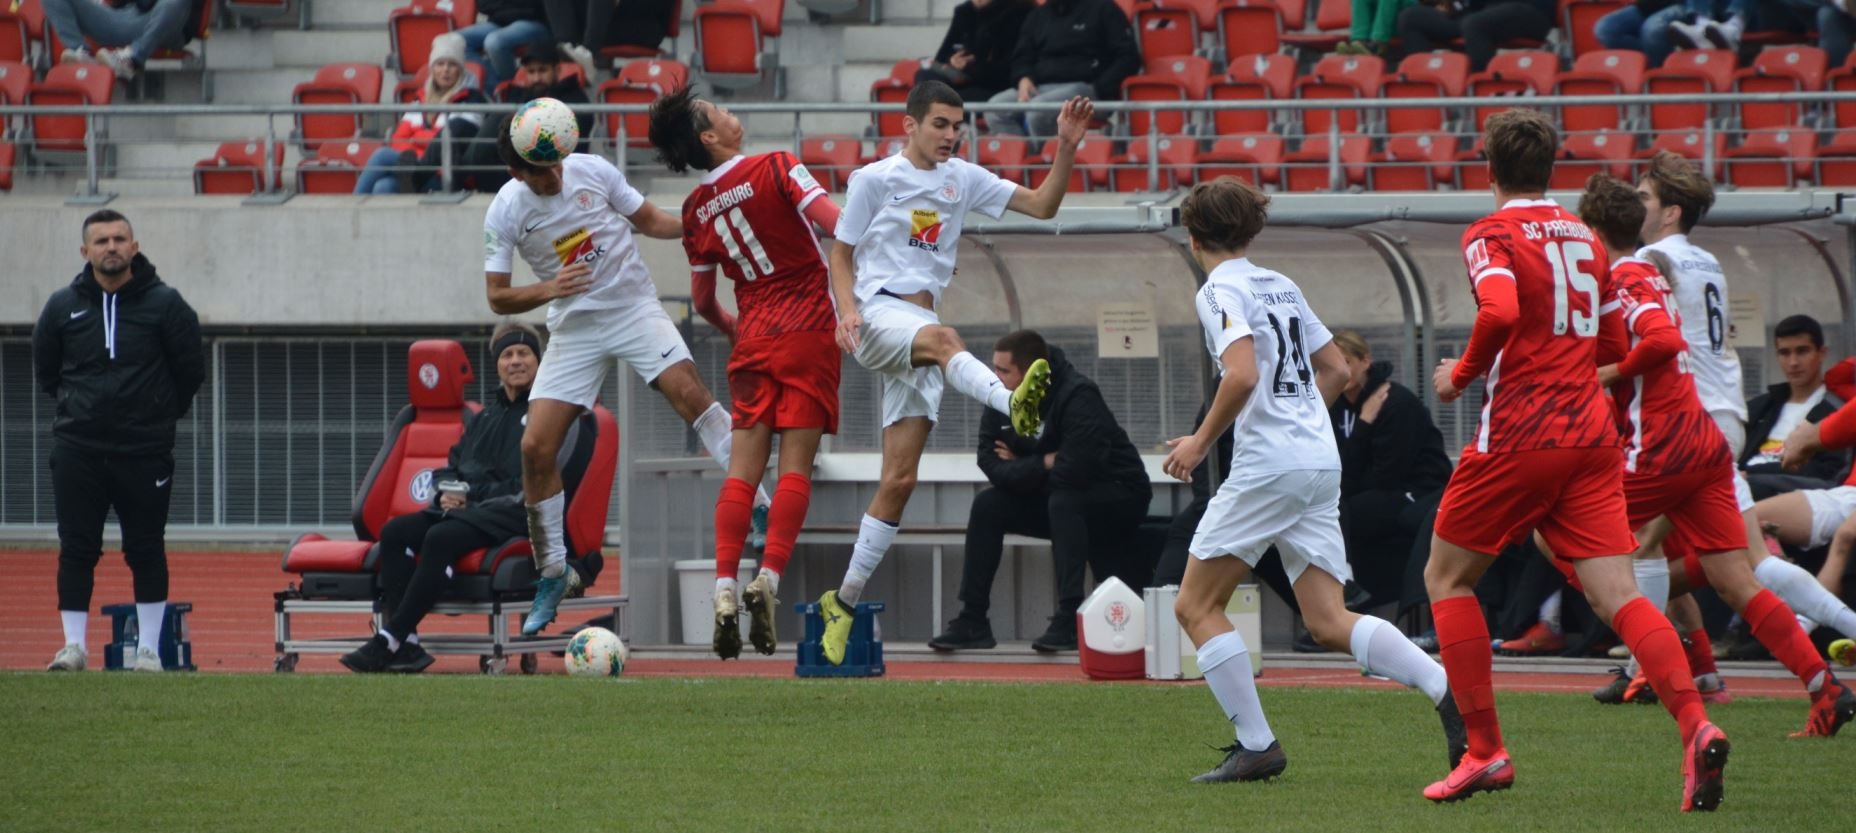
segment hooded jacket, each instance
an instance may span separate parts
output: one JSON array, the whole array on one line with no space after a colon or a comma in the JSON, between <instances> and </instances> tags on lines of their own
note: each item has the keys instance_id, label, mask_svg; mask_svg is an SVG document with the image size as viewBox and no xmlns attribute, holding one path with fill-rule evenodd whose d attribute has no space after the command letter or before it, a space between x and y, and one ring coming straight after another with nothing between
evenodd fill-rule
<instances>
[{"instance_id":1,"label":"hooded jacket","mask_svg":"<svg viewBox=\"0 0 1856 833\"><path fill-rule=\"evenodd\" d=\"M1781 382L1768 387L1766 391L1747 402L1748 418L1745 443L1736 464L1748 474L1787 474L1778 465L1747 465L1760 451L1760 445L1768 438L1784 406L1790 401L1791 391L1789 383ZM1811 457L1795 474L1817 479L1838 484L1849 467L1849 453L1837 451L1825 451ZM1816 424L1843 406L1843 401L1834 390L1826 390L1824 398L1806 414L1805 420Z\"/></svg>"},{"instance_id":2,"label":"hooded jacket","mask_svg":"<svg viewBox=\"0 0 1856 833\"><path fill-rule=\"evenodd\" d=\"M1374 362L1370 367L1357 404L1340 395L1329 409L1342 464L1342 495L1348 496L1365 491L1378 490L1421 496L1443 489L1452 471L1440 431L1422 401L1410 390L1389 380L1393 368L1389 362ZM1390 389L1373 423L1360 421L1361 406L1383 386Z\"/></svg>"},{"instance_id":3,"label":"hooded jacket","mask_svg":"<svg viewBox=\"0 0 1856 833\"><path fill-rule=\"evenodd\" d=\"M982 418L977 463L995 487L1022 494L1061 490L1083 490L1104 482L1120 483L1135 493L1151 495L1151 487L1143 461L1103 399L1098 386L1069 363L1062 350L1051 347L1048 360L1052 373L1050 390L1040 410L1045 428L1037 437L1021 437L1012 430L1009 416L989 408ZM994 442L1006 442L1017 459L1004 461L994 450ZM1058 454L1053 466L1046 471L1042 457L1054 451Z\"/></svg>"},{"instance_id":4,"label":"hooded jacket","mask_svg":"<svg viewBox=\"0 0 1856 833\"><path fill-rule=\"evenodd\" d=\"M1095 99L1104 100L1120 99L1122 81L1140 71L1142 59L1128 19L1112 0L1052 0L1033 10L1025 19L1013 56L1010 86L1027 77L1040 86L1071 82L1093 83Z\"/></svg>"},{"instance_id":5,"label":"hooded jacket","mask_svg":"<svg viewBox=\"0 0 1856 833\"><path fill-rule=\"evenodd\" d=\"M186 414L205 377L204 351L198 316L175 289L163 282L147 257L137 254L131 262L131 279L115 293L105 293L88 264L69 285L52 293L33 332L34 373L39 387L57 401L53 430L54 442L91 452L130 455L171 454L177 420Z\"/></svg>"},{"instance_id":6,"label":"hooded jacket","mask_svg":"<svg viewBox=\"0 0 1856 833\"><path fill-rule=\"evenodd\" d=\"M526 514L522 498L521 440L526 424L529 402L526 391L512 402L499 385L494 395L481 411L470 417L463 434L449 452L447 466L433 472L433 483L458 479L469 484L466 507L447 513L446 517L466 523L498 539L526 535Z\"/></svg>"}]
</instances>

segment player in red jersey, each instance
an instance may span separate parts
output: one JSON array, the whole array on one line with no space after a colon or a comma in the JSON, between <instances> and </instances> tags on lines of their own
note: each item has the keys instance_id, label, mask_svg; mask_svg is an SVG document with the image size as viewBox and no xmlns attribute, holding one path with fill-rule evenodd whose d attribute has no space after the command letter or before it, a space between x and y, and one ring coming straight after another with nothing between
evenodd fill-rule
<instances>
[{"instance_id":1,"label":"player in red jersey","mask_svg":"<svg viewBox=\"0 0 1856 833\"><path fill-rule=\"evenodd\" d=\"M679 174L693 167L708 172L683 204L684 244L691 265L692 299L698 312L734 342L727 372L734 408L733 455L715 510L717 566L715 652L724 659L740 656L735 583L742 550L750 528L755 487L771 453L772 434L780 434L779 479L770 508L761 570L740 595L750 615L750 641L762 655L775 652L774 616L778 584L808 509L813 461L823 433L836 433L840 363L833 334L837 319L830 294L829 273L814 227L834 229L840 211L801 163L789 152L742 156L743 131L739 118L685 88L659 99L651 108L649 136L665 164ZM717 271L734 281L739 320L730 317L715 298Z\"/></svg>"},{"instance_id":2,"label":"player in red jersey","mask_svg":"<svg viewBox=\"0 0 1856 833\"><path fill-rule=\"evenodd\" d=\"M1551 119L1536 110L1513 109L1492 117L1485 128L1485 149L1498 211L1469 227L1464 237L1465 258L1479 309L1463 358L1441 362L1432 379L1440 399L1448 403L1485 372L1485 402L1476 439L1464 452L1438 509L1426 579L1441 652L1455 699L1468 727L1470 750L1456 769L1424 791L1431 801L1451 801L1513 785L1514 770L1499 729L1491 680L1492 649L1474 586L1499 551L1536 528L1561 557L1573 560L1591 606L1638 655L1660 699L1678 719L1683 745L1684 809L1713 810L1719 803L1729 741L1710 721L1690 677L1679 639L1666 618L1637 592L1629 556L1635 549L1622 487L1623 456L1617 429L1594 372L1601 292L1610 275L1606 248L1581 221L1544 197L1559 145Z\"/></svg>"},{"instance_id":3,"label":"player in red jersey","mask_svg":"<svg viewBox=\"0 0 1856 833\"><path fill-rule=\"evenodd\" d=\"M1631 527L1639 532L1639 562L1663 567L1661 588L1665 603L1670 592L1670 574L1656 548L1661 536L1649 528L1652 521L1666 516L1699 558L1704 580L1749 623L1755 636L1803 682L1812 696L1809 722L1797 736L1831 736L1856 713L1856 696L1832 675L1784 601L1757 581L1747 558L1748 531L1735 494L1733 456L1726 439L1696 394L1672 289L1654 263L1626 255L1612 262L1610 287L1601 310L1598 378L1611 389L1625 437L1624 488ZM1578 212L1613 251L1628 251L1643 223L1644 207L1633 186L1601 173L1589 179Z\"/></svg>"}]
</instances>

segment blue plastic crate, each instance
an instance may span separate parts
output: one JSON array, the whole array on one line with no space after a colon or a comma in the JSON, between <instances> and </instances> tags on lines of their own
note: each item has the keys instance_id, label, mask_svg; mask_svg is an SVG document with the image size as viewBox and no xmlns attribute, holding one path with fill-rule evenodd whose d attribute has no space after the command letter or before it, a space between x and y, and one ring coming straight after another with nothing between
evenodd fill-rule
<instances>
[{"instance_id":1,"label":"blue plastic crate","mask_svg":"<svg viewBox=\"0 0 1856 833\"><path fill-rule=\"evenodd\" d=\"M190 671L197 670L193 664L185 617L192 609L191 603L169 601L161 628L161 637L158 649L165 671ZM102 612L111 617L111 641L105 648L105 669L110 670L124 670L133 666L134 645L128 641L128 637L139 633L135 604L104 605Z\"/></svg>"},{"instance_id":2,"label":"blue plastic crate","mask_svg":"<svg viewBox=\"0 0 1856 833\"><path fill-rule=\"evenodd\" d=\"M876 614L886 609L882 602L860 602L854 606L853 624L843 664L834 666L825 659L822 647L824 626L818 603L803 603L794 607L803 616L805 637L798 647L795 674L800 677L865 677L880 676L885 673L881 640L876 638Z\"/></svg>"}]
</instances>

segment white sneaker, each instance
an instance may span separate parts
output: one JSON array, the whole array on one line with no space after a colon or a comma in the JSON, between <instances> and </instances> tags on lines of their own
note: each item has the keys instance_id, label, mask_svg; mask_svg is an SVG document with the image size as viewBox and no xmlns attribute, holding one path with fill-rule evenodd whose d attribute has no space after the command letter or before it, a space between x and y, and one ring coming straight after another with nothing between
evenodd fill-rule
<instances>
[{"instance_id":1,"label":"white sneaker","mask_svg":"<svg viewBox=\"0 0 1856 833\"><path fill-rule=\"evenodd\" d=\"M714 596L715 628L712 647L717 656L723 659L738 659L741 651L741 637L738 625L739 606L734 588L716 588Z\"/></svg>"},{"instance_id":2,"label":"white sneaker","mask_svg":"<svg viewBox=\"0 0 1856 833\"><path fill-rule=\"evenodd\" d=\"M1739 43L1739 36L1720 21L1709 19L1702 24L1702 35L1710 48L1734 51L1738 49Z\"/></svg>"},{"instance_id":3,"label":"white sneaker","mask_svg":"<svg viewBox=\"0 0 1856 833\"><path fill-rule=\"evenodd\" d=\"M1693 49L1704 48L1708 45L1704 35L1704 26L1702 22L1689 23L1677 20L1670 23L1667 30L1670 42L1679 49Z\"/></svg>"},{"instance_id":4,"label":"white sneaker","mask_svg":"<svg viewBox=\"0 0 1856 833\"><path fill-rule=\"evenodd\" d=\"M110 68L118 80L130 80L136 75L137 69L132 57L132 49L127 47L112 49L105 49L99 52L97 57L99 61Z\"/></svg>"},{"instance_id":5,"label":"white sneaker","mask_svg":"<svg viewBox=\"0 0 1856 833\"><path fill-rule=\"evenodd\" d=\"M83 647L75 643L68 643L56 654L53 660L47 667L46 671L82 671L86 669L87 661L87 653Z\"/></svg>"},{"instance_id":6,"label":"white sneaker","mask_svg":"<svg viewBox=\"0 0 1856 833\"><path fill-rule=\"evenodd\" d=\"M136 653L133 668L135 672L163 672L163 665L160 656L155 648L148 646L140 646Z\"/></svg>"},{"instance_id":7,"label":"white sneaker","mask_svg":"<svg viewBox=\"0 0 1856 833\"><path fill-rule=\"evenodd\" d=\"M1618 645L1611 648L1607 651L1607 656L1613 659L1626 659L1630 657L1630 651L1627 645Z\"/></svg>"},{"instance_id":8,"label":"white sneaker","mask_svg":"<svg viewBox=\"0 0 1856 833\"><path fill-rule=\"evenodd\" d=\"M77 64L89 64L97 62L96 57L85 47L81 47L64 49L60 57L60 63Z\"/></svg>"}]
</instances>

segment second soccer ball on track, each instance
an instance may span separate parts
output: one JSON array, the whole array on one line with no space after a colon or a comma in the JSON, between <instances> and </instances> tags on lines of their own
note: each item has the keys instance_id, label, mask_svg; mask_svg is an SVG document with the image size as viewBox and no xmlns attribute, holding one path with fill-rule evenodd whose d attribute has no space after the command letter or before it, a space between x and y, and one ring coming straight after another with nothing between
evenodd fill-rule
<instances>
[{"instance_id":1,"label":"second soccer ball on track","mask_svg":"<svg viewBox=\"0 0 1856 833\"><path fill-rule=\"evenodd\" d=\"M558 164L575 150L579 137L579 130L575 115L569 106L557 99L544 97L525 103L510 121L510 137L516 152L533 165L551 166Z\"/></svg>"},{"instance_id":2,"label":"second soccer ball on track","mask_svg":"<svg viewBox=\"0 0 1856 833\"><path fill-rule=\"evenodd\" d=\"M570 642L564 657L565 669L570 676L585 677L617 677L622 673L628 654L626 647L618 636L607 628L589 627L578 632Z\"/></svg>"}]
</instances>

